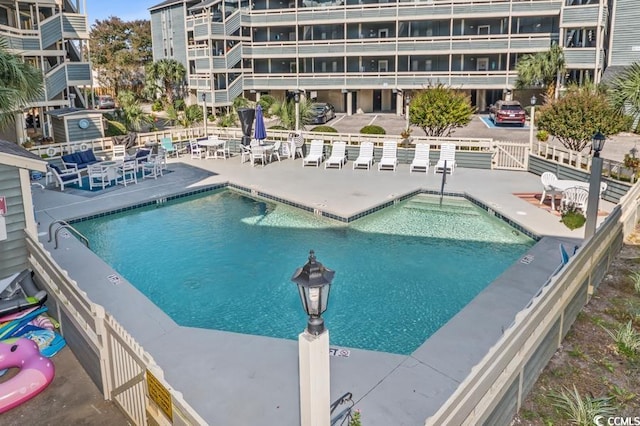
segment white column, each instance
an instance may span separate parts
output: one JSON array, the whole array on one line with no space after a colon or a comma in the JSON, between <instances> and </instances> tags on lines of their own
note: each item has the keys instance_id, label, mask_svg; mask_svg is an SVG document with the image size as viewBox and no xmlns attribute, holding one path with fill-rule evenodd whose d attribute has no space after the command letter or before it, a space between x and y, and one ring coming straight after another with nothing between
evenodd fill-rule
<instances>
[{"instance_id":1,"label":"white column","mask_svg":"<svg viewBox=\"0 0 640 426\"><path fill-rule=\"evenodd\" d=\"M347 116L352 116L353 114L352 106L353 98L353 94L350 90L348 93L347 91L347 109L346 107L347 112Z\"/></svg>"},{"instance_id":2,"label":"white column","mask_svg":"<svg viewBox=\"0 0 640 426\"><path fill-rule=\"evenodd\" d=\"M397 91L396 94L396 114L400 117L403 113L403 101L404 99L403 95L401 91Z\"/></svg>"},{"instance_id":3,"label":"white column","mask_svg":"<svg viewBox=\"0 0 640 426\"><path fill-rule=\"evenodd\" d=\"M535 105L532 105L531 108L530 130L529 134L530 152L533 152L534 131L535 117Z\"/></svg>"},{"instance_id":4,"label":"white column","mask_svg":"<svg viewBox=\"0 0 640 426\"><path fill-rule=\"evenodd\" d=\"M330 374L329 351L329 334L328 329L316 336L310 334L305 330L299 337L299 365L301 426L330 426Z\"/></svg>"},{"instance_id":5,"label":"white column","mask_svg":"<svg viewBox=\"0 0 640 426\"><path fill-rule=\"evenodd\" d=\"M208 134L208 125L207 121L208 121L206 105L206 98L204 98L202 99L203 103L203 107L202 105L203 111L203 120L204 136L206 137Z\"/></svg>"},{"instance_id":6,"label":"white column","mask_svg":"<svg viewBox=\"0 0 640 426\"><path fill-rule=\"evenodd\" d=\"M300 128L300 102L298 101L299 102L295 102L295 129L297 132Z\"/></svg>"}]
</instances>

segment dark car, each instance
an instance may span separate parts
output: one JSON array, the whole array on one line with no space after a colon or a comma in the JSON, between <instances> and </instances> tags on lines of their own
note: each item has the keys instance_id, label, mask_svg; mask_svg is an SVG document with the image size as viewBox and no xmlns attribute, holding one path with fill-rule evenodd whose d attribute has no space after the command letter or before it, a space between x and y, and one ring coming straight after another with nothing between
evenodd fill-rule
<instances>
[{"instance_id":1,"label":"dark car","mask_svg":"<svg viewBox=\"0 0 640 426\"><path fill-rule=\"evenodd\" d=\"M334 106L328 103L314 103L311 108L311 119L313 124L323 124L327 122L335 117L335 110Z\"/></svg>"},{"instance_id":2,"label":"dark car","mask_svg":"<svg viewBox=\"0 0 640 426\"><path fill-rule=\"evenodd\" d=\"M504 101L500 100L490 107L489 117L497 127L499 124L518 124L522 127L525 123L526 117L526 112L518 101Z\"/></svg>"},{"instance_id":3,"label":"dark car","mask_svg":"<svg viewBox=\"0 0 640 426\"><path fill-rule=\"evenodd\" d=\"M103 96L99 96L96 102L96 108L101 109L111 109L115 108L115 103L114 99L110 96L106 95L101 95Z\"/></svg>"}]
</instances>

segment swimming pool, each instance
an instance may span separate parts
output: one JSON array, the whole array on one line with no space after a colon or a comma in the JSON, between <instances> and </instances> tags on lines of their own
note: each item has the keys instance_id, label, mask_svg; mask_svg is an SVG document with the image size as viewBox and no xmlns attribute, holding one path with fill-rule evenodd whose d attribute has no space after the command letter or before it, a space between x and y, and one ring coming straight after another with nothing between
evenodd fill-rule
<instances>
[{"instance_id":1,"label":"swimming pool","mask_svg":"<svg viewBox=\"0 0 640 426\"><path fill-rule=\"evenodd\" d=\"M449 199L441 210L429 196L418 196L360 219L347 226L285 205L255 200L233 191L223 190L208 195L183 198L155 207L147 207L76 223L75 227L89 238L93 250L180 325L295 339L306 323L295 286L290 280L295 269L305 263L310 249L314 249L319 261L336 272L325 320L334 345L405 354L413 351L533 245L533 241L464 199Z\"/></svg>"}]
</instances>

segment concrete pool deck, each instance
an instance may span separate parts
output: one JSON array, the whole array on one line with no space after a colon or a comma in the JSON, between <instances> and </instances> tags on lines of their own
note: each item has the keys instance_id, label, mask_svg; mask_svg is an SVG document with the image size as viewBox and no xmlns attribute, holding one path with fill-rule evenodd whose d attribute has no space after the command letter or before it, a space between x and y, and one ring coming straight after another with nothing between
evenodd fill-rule
<instances>
[{"instance_id":1,"label":"concrete pool deck","mask_svg":"<svg viewBox=\"0 0 640 426\"><path fill-rule=\"evenodd\" d=\"M153 357L163 370L168 381L209 424L242 425L254 423L288 425L299 424L297 341L183 327L179 326L125 280L115 286L106 277L116 272L74 238L62 238L57 251L47 240L46 231L51 220L79 218L210 185L229 182L343 216L351 216L404 194L423 189L439 191L442 175L411 173L403 163L395 173L351 169L351 162L342 170L301 167L301 160L285 160L262 167L252 167L247 163L241 165L238 156L225 160L192 160L184 157L169 162L171 173L156 180L148 180L100 195L87 196L80 191L33 190L41 241L54 257L95 303L103 305ZM575 245L582 237L583 230L571 231L559 222L559 217L518 197L513 193L540 193L540 177L524 172L496 171L458 168L448 179L445 191L466 193L533 233L543 237L528 254L534 261L513 265L464 309L409 356L352 349L349 358L331 357L331 400L351 391L366 425L418 425L436 411L512 322L517 312L524 308L560 264L559 241ZM611 211L613 204L601 202L601 210ZM363 321L375 321L375 312L371 312Z\"/></svg>"}]
</instances>

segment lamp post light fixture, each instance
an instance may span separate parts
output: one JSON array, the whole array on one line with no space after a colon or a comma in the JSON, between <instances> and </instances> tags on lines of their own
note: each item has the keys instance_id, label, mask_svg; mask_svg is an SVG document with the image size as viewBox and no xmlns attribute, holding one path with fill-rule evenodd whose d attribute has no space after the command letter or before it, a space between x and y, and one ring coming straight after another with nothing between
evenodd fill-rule
<instances>
[{"instance_id":1,"label":"lamp post light fixture","mask_svg":"<svg viewBox=\"0 0 640 426\"><path fill-rule=\"evenodd\" d=\"M206 137L208 134L207 116L206 99L206 94L203 92L201 95L202 102L203 106L203 118L204 136Z\"/></svg>"},{"instance_id":2,"label":"lamp post light fixture","mask_svg":"<svg viewBox=\"0 0 640 426\"><path fill-rule=\"evenodd\" d=\"M593 156L590 173L589 188L589 192L587 206L585 230L585 241L590 239L595 234L600 193L602 166L603 163L600 154L605 144L606 138L599 130L592 138L592 144Z\"/></svg>"},{"instance_id":3,"label":"lamp post light fixture","mask_svg":"<svg viewBox=\"0 0 640 426\"><path fill-rule=\"evenodd\" d=\"M301 426L324 426L330 424L330 379L329 356L329 331L325 328L322 316L327 307L331 283L336 272L329 269L316 260L315 253L311 249L307 264L295 271L291 280L297 284L300 297L305 312L309 316L307 326L299 336L299 370Z\"/></svg>"},{"instance_id":4,"label":"lamp post light fixture","mask_svg":"<svg viewBox=\"0 0 640 426\"><path fill-rule=\"evenodd\" d=\"M295 105L295 128L296 132L299 130L300 126L300 111L299 107L300 101L300 95L299 91L295 91L294 93L294 97L293 97Z\"/></svg>"},{"instance_id":5,"label":"lamp post light fixture","mask_svg":"<svg viewBox=\"0 0 640 426\"><path fill-rule=\"evenodd\" d=\"M536 106L537 99L535 95L533 95L530 100L531 108L530 130L529 137L530 147L530 151L534 150L533 149L534 132L535 110L535 104Z\"/></svg>"}]
</instances>

